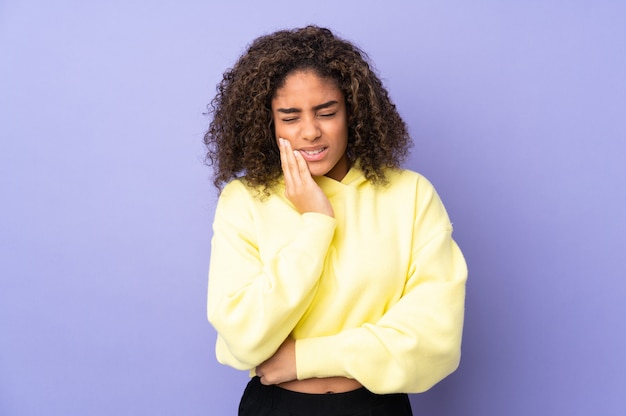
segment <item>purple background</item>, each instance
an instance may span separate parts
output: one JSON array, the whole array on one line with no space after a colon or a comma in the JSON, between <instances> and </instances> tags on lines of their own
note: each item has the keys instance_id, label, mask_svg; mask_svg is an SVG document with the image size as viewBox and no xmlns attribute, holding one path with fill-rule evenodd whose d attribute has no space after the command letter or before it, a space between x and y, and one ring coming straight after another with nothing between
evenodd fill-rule
<instances>
[{"instance_id":1,"label":"purple background","mask_svg":"<svg viewBox=\"0 0 626 416\"><path fill-rule=\"evenodd\" d=\"M254 37L276 29L314 23L328 26L367 50L408 124L417 146L406 166L429 176L445 201L470 268L463 358L460 370L425 394L411 397L416 414L492 416L561 415L623 415L626 408L626 184L626 2L615 1L361 1L272 2L212 1L0 1L0 415L233 415L247 375L216 364L213 349L215 334L205 318L206 282L215 194L203 163L201 139L208 122L203 114L221 76Z\"/></svg>"}]
</instances>

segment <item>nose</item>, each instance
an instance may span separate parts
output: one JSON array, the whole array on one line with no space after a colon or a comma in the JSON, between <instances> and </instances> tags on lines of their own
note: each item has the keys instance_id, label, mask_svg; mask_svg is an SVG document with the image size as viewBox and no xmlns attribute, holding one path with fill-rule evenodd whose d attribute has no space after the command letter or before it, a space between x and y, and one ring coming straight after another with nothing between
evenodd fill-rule
<instances>
[{"instance_id":1,"label":"nose","mask_svg":"<svg viewBox=\"0 0 626 416\"><path fill-rule=\"evenodd\" d=\"M319 124L319 122L316 117L311 117L303 120L302 131L302 139L309 141L313 141L317 139L321 136L321 130Z\"/></svg>"}]
</instances>

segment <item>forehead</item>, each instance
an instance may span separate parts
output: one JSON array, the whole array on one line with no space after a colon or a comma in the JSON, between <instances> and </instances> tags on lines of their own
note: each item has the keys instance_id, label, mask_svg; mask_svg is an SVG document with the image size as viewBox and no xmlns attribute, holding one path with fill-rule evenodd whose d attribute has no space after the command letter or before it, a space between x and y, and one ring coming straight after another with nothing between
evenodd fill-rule
<instances>
[{"instance_id":1,"label":"forehead","mask_svg":"<svg viewBox=\"0 0 626 416\"><path fill-rule=\"evenodd\" d=\"M287 76L282 86L276 90L272 103L288 101L309 101L322 100L326 99L339 101L343 99L343 95L334 79L325 77L321 77L315 72L308 70L294 72Z\"/></svg>"}]
</instances>

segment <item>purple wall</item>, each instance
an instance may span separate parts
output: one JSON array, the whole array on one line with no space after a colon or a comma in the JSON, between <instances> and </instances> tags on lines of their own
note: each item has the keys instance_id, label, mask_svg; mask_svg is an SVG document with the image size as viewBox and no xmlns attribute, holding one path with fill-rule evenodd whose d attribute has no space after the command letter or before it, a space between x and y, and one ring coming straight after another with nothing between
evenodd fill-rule
<instances>
[{"instance_id":1,"label":"purple wall","mask_svg":"<svg viewBox=\"0 0 626 416\"><path fill-rule=\"evenodd\" d=\"M206 278L215 194L202 161L201 137L208 123L203 114L221 74L254 37L275 29L312 23L330 26L368 51L411 129L417 145L407 166L430 177L446 203L470 267L463 360L459 371L425 394L411 397L417 414L492 416L561 415L622 415L626 406L626 263L626 3L616 0L507 2L492 0L401 3L325 0L313 3L229 1L150 2L137 0L105 2L55 1L3 1L0 6L0 415L233 415L247 375L216 364L213 353L214 333L205 318Z\"/></svg>"}]
</instances>

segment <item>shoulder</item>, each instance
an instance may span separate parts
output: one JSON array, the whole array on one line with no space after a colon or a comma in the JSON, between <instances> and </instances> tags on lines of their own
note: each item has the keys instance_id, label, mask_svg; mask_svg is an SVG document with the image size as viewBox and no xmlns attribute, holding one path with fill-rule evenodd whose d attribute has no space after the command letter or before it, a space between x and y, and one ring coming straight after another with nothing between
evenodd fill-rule
<instances>
[{"instance_id":1,"label":"shoulder","mask_svg":"<svg viewBox=\"0 0 626 416\"><path fill-rule=\"evenodd\" d=\"M227 183L220 191L218 197L218 205L228 204L231 200L239 200L246 197L249 193L246 188L245 184L239 179L234 179Z\"/></svg>"},{"instance_id":2,"label":"shoulder","mask_svg":"<svg viewBox=\"0 0 626 416\"><path fill-rule=\"evenodd\" d=\"M225 210L229 210L240 213L267 209L274 206L278 203L284 203L284 185L280 183L267 187L250 185L244 177L231 180L225 185L220 192L217 204L217 209L221 211Z\"/></svg>"},{"instance_id":3,"label":"shoulder","mask_svg":"<svg viewBox=\"0 0 626 416\"><path fill-rule=\"evenodd\" d=\"M234 179L227 183L222 189L220 193L220 198L227 196L235 195L237 194L244 193L248 187L244 182L244 179L238 178L239 179Z\"/></svg>"},{"instance_id":4,"label":"shoulder","mask_svg":"<svg viewBox=\"0 0 626 416\"><path fill-rule=\"evenodd\" d=\"M271 187L266 190L258 186L252 186L246 181L245 177L234 179L227 183L222 189L219 195L219 200L226 199L236 198L255 199L262 200L274 193L275 190Z\"/></svg>"},{"instance_id":5,"label":"shoulder","mask_svg":"<svg viewBox=\"0 0 626 416\"><path fill-rule=\"evenodd\" d=\"M254 185L244 176L243 176L230 180L221 190L220 195L231 193L246 193L255 196L259 196L263 199L263 197L267 197L284 192L284 181L282 176L274 180L269 181L267 184Z\"/></svg>"},{"instance_id":6,"label":"shoulder","mask_svg":"<svg viewBox=\"0 0 626 416\"><path fill-rule=\"evenodd\" d=\"M255 195L259 192L245 184L244 180L240 179L234 179L227 183L220 191L217 203L216 212L216 217L236 215L240 215L245 211L249 211L255 203Z\"/></svg>"},{"instance_id":7,"label":"shoulder","mask_svg":"<svg viewBox=\"0 0 626 416\"><path fill-rule=\"evenodd\" d=\"M433 192L434 188L432 184L426 177L419 173L408 169L386 169L385 174L388 181L387 187L392 189L396 188L400 188L404 190L414 189L415 191L426 192L428 191Z\"/></svg>"},{"instance_id":8,"label":"shoulder","mask_svg":"<svg viewBox=\"0 0 626 416\"><path fill-rule=\"evenodd\" d=\"M423 213L427 212L436 213L436 216L447 218L447 214L445 208L437 191L431 182L423 175L414 171L406 169L401 169L397 170L390 170L388 176L389 182L388 187L391 193L402 200L406 204L411 200L417 213Z\"/></svg>"}]
</instances>

